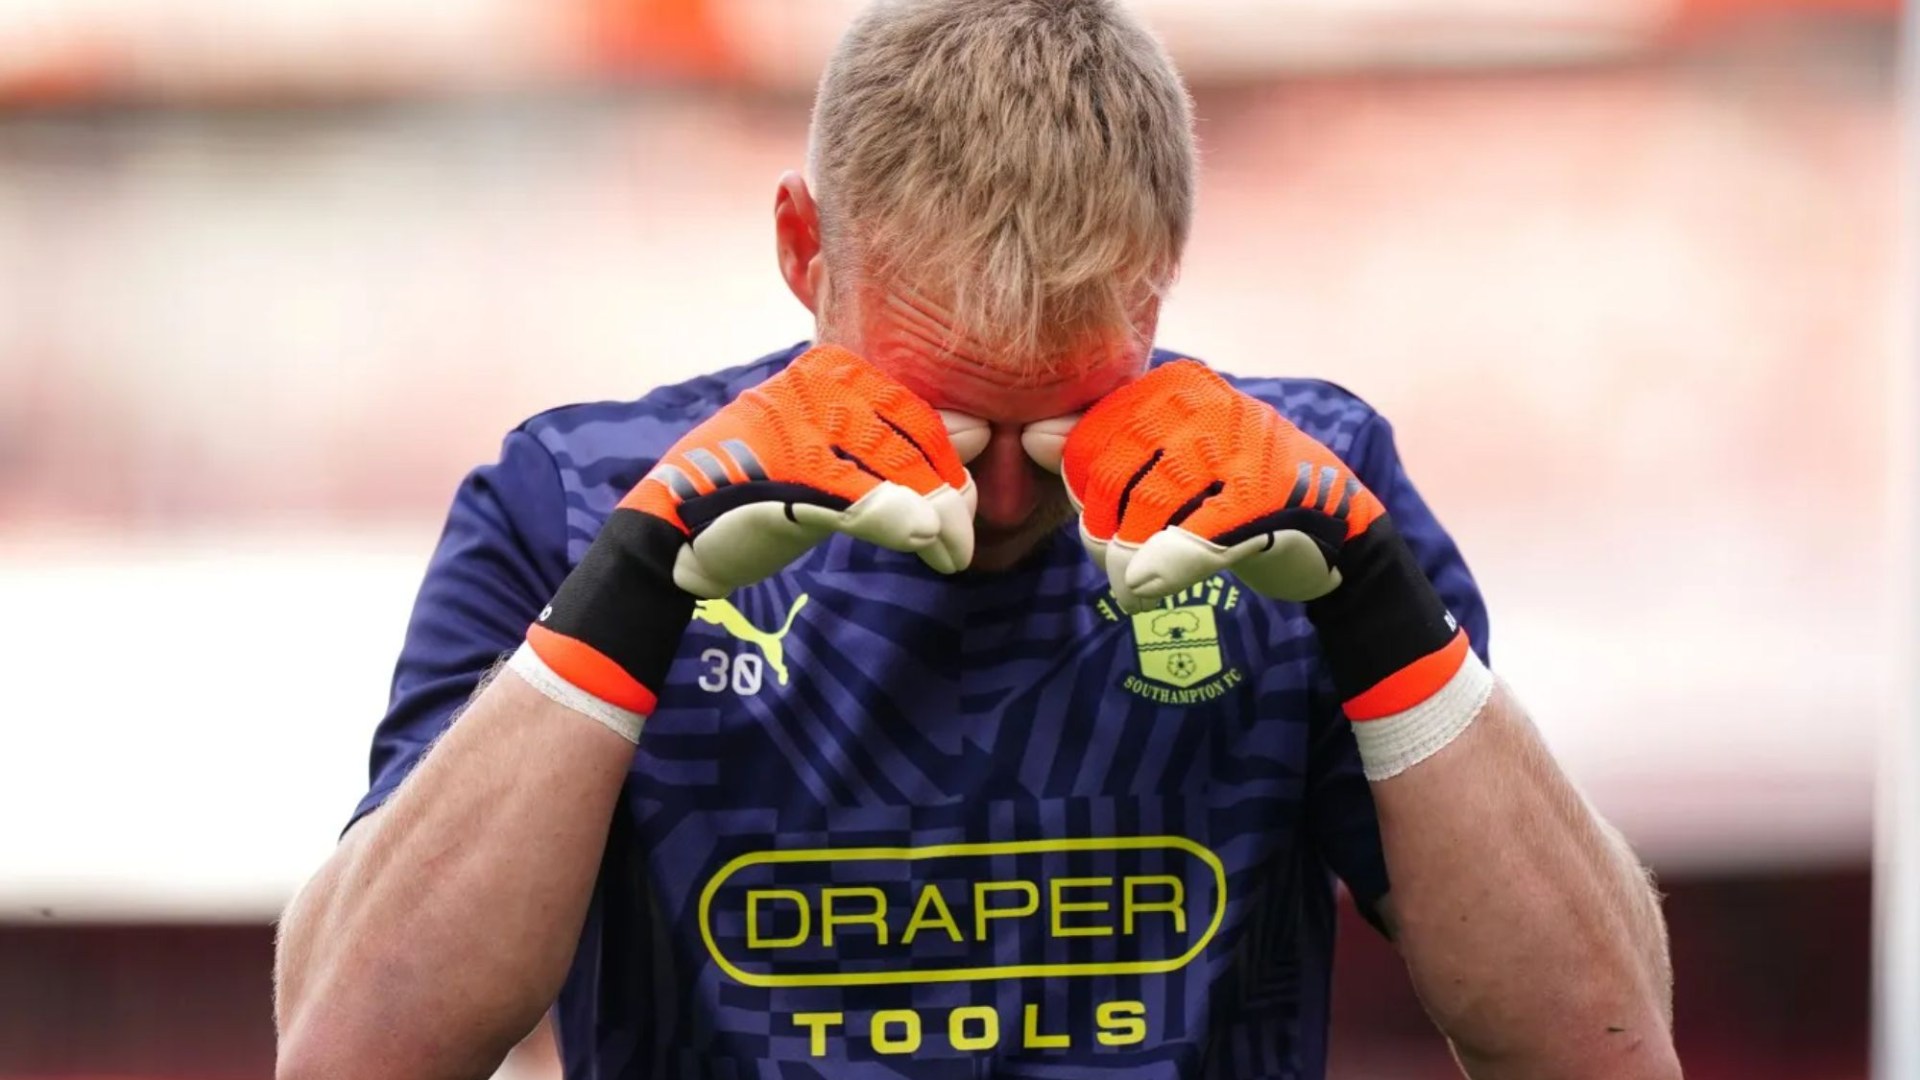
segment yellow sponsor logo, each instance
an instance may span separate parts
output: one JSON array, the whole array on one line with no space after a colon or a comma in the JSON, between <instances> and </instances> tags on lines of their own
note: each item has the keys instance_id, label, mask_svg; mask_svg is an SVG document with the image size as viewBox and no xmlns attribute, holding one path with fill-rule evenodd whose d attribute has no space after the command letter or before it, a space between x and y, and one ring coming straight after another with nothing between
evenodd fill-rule
<instances>
[{"instance_id":1,"label":"yellow sponsor logo","mask_svg":"<svg viewBox=\"0 0 1920 1080\"><path fill-rule=\"evenodd\" d=\"M905 1055L919 1052L925 1042L937 1042L937 1037L924 1034L929 1030L939 1032L938 1012L906 1008L875 1010L867 1021L867 1040L879 1055ZM956 1008L948 1013L944 1034L949 1045L962 1052L992 1051L1003 1044L1000 1010L990 1006L973 1005ZM1148 1038L1148 1015L1146 1003L1129 999L1101 1002L1094 1010L1095 1041L1101 1046L1113 1048L1141 1045ZM1072 1048L1074 1040L1069 1030L1048 1031L1039 1005L1030 1003L1023 1006L1017 1043L1023 1050L1059 1050ZM809 1056L816 1058L827 1056L829 1035L843 1030L848 1023L845 1011L795 1013L790 1017L796 1027L809 1033ZM1016 1041L1010 1032L1005 1042Z\"/></svg>"},{"instance_id":2,"label":"yellow sponsor logo","mask_svg":"<svg viewBox=\"0 0 1920 1080\"><path fill-rule=\"evenodd\" d=\"M1152 836L754 852L732 859L704 886L699 905L700 932L710 956L723 971L745 985L768 988L915 984L1004 979L1166 973L1183 967L1200 955L1218 931L1225 912L1226 882L1222 861L1205 847L1180 836ZM942 887L935 879L939 860L1098 852L1158 854L1158 861L1186 864L1171 872L970 880ZM1091 937L1123 938L1156 954L1100 961L983 963L951 957L956 949L988 953L1002 928L1018 928L1025 941ZM774 882L727 886L745 870L808 864L894 864L911 863L909 874L893 872L872 875L889 886L842 884L800 887ZM864 950L893 949L902 965L911 962L916 943L924 939L948 959L924 965L819 971L817 967L852 939ZM730 955L715 931L716 899L726 892L725 912L739 915L746 933L729 937ZM779 960L785 950L806 950L809 971L787 972L749 969ZM836 871L836 881L855 876Z\"/></svg>"}]
</instances>

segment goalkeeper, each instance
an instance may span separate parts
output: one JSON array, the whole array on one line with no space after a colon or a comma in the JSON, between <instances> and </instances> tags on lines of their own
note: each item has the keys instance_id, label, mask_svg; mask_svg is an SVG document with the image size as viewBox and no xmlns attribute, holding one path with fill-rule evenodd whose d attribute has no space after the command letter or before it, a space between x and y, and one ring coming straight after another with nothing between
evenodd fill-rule
<instances>
[{"instance_id":1,"label":"goalkeeper","mask_svg":"<svg viewBox=\"0 0 1920 1080\"><path fill-rule=\"evenodd\" d=\"M1487 613L1460 555L1406 476L1386 420L1336 385L1307 379L1235 379L1153 349L1157 319L1189 231L1196 163L1187 97L1164 54L1120 6L1105 0L881 0L861 13L825 73L813 122L811 179L782 178L774 212L780 273L817 320L817 341L624 403L566 406L525 422L460 489L418 598L372 755L372 782L335 853L285 913L275 983L282 1078L484 1077L551 1007L568 1077L1323 1077L1337 879L1402 954L1422 1000L1473 1078L1675 1077L1667 951L1656 897L1635 857L1562 775L1514 696L1487 668Z\"/></svg>"}]
</instances>

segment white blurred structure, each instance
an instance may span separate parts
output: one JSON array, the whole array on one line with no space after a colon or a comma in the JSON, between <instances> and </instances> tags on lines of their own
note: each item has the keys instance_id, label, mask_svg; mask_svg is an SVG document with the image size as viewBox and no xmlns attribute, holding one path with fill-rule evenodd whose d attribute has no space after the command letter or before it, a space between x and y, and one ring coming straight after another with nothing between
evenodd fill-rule
<instances>
[{"instance_id":1,"label":"white blurred structure","mask_svg":"<svg viewBox=\"0 0 1920 1080\"><path fill-rule=\"evenodd\" d=\"M1878 1080L1903 1080L1920 1075L1920 1012L1920 669L1911 660L1920 654L1920 496L1915 493L1920 476L1920 309L1909 303L1900 324L1889 403L1892 454L1902 467L1894 473L1890 500L1899 510L1894 519L1895 542L1907 557L1893 578L1897 605L1890 634L1903 658L1895 706L1888 714L1881 738L1876 810L1875 909L1875 1007L1873 1069ZM1903 98L1908 122L1905 132L1899 280L1910 297L1920 280L1920 133L1913 124L1920 115L1920 22L1910 18L1904 23Z\"/></svg>"}]
</instances>

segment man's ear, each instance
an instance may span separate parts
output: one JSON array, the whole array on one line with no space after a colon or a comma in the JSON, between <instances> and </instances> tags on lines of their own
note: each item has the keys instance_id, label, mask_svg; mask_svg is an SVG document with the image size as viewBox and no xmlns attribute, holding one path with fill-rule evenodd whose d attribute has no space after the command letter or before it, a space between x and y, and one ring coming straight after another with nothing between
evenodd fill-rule
<instances>
[{"instance_id":1,"label":"man's ear","mask_svg":"<svg viewBox=\"0 0 1920 1080\"><path fill-rule=\"evenodd\" d=\"M817 316L821 313L818 306L824 296L825 263L822 257L819 214L806 182L798 173L789 171L780 178L774 210L778 261L782 276L797 299Z\"/></svg>"}]
</instances>

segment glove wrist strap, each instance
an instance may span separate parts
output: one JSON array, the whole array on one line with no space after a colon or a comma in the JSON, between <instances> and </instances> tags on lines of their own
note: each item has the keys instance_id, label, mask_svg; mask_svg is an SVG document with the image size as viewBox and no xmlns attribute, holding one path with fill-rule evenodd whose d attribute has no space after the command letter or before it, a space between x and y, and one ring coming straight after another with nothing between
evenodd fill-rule
<instances>
[{"instance_id":1,"label":"glove wrist strap","mask_svg":"<svg viewBox=\"0 0 1920 1080\"><path fill-rule=\"evenodd\" d=\"M567 577L542 616L528 631L529 645L553 676L619 709L643 715L650 713L691 617L696 598L674 583L673 566L686 535L653 515L622 508L614 511L574 571Z\"/></svg>"},{"instance_id":2,"label":"glove wrist strap","mask_svg":"<svg viewBox=\"0 0 1920 1080\"><path fill-rule=\"evenodd\" d=\"M1343 582L1329 595L1306 605L1346 712L1354 727L1364 770L1371 781L1397 775L1445 746L1471 723L1492 692L1493 676L1471 651L1466 635L1448 611L1389 518L1381 517L1342 549L1339 566Z\"/></svg>"},{"instance_id":3,"label":"glove wrist strap","mask_svg":"<svg viewBox=\"0 0 1920 1080\"><path fill-rule=\"evenodd\" d=\"M1306 611L1317 631L1338 692L1349 706L1386 685L1420 661L1455 644L1461 632L1390 519L1382 516L1360 535L1347 542L1338 556L1342 583L1324 598L1307 603ZM1426 681L1429 694L1438 688L1457 666L1457 662Z\"/></svg>"},{"instance_id":4,"label":"glove wrist strap","mask_svg":"<svg viewBox=\"0 0 1920 1080\"><path fill-rule=\"evenodd\" d=\"M552 701L598 722L631 743L637 744L646 717L644 713L616 706L580 689L554 671L541 657L531 642L523 642L508 660L506 665L537 691Z\"/></svg>"},{"instance_id":5,"label":"glove wrist strap","mask_svg":"<svg viewBox=\"0 0 1920 1080\"><path fill-rule=\"evenodd\" d=\"M1470 650L1455 672L1433 695L1404 711L1377 719L1352 723L1363 771L1368 780L1376 782L1394 777L1443 749L1470 726L1491 696L1495 677Z\"/></svg>"}]
</instances>

